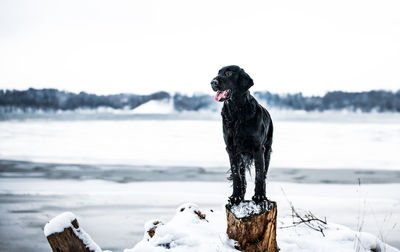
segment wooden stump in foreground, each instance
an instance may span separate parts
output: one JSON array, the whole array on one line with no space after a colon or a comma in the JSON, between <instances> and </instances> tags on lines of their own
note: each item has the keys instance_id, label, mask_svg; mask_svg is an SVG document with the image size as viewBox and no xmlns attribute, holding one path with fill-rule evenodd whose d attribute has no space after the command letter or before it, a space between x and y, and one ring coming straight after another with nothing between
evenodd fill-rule
<instances>
[{"instance_id":1,"label":"wooden stump in foreground","mask_svg":"<svg viewBox=\"0 0 400 252\"><path fill-rule=\"evenodd\" d=\"M251 201L245 201L237 205L226 205L227 221L227 233L229 238L238 241L237 249L248 252L275 252L279 251L276 240L276 229L277 207L276 202L266 201L260 204L257 204Z\"/></svg>"},{"instance_id":2,"label":"wooden stump in foreground","mask_svg":"<svg viewBox=\"0 0 400 252\"><path fill-rule=\"evenodd\" d=\"M77 220L75 216L70 212L66 212L58 216L53 219L45 226L44 231L46 237L51 247L53 252L102 252L101 248L96 244L84 230L80 228Z\"/></svg>"}]
</instances>

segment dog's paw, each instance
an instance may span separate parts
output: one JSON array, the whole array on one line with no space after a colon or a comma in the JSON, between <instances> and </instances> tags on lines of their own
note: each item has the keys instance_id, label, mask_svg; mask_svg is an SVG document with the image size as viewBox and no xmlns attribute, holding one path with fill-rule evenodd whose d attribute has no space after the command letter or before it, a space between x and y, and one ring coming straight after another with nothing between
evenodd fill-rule
<instances>
[{"instance_id":1,"label":"dog's paw","mask_svg":"<svg viewBox=\"0 0 400 252\"><path fill-rule=\"evenodd\" d=\"M254 195L252 198L252 200L256 203L260 203L267 200L267 197L264 195Z\"/></svg>"},{"instance_id":2,"label":"dog's paw","mask_svg":"<svg viewBox=\"0 0 400 252\"><path fill-rule=\"evenodd\" d=\"M231 195L233 196L230 196L228 200L231 205L235 205L238 204L243 201L243 197L237 196Z\"/></svg>"}]
</instances>

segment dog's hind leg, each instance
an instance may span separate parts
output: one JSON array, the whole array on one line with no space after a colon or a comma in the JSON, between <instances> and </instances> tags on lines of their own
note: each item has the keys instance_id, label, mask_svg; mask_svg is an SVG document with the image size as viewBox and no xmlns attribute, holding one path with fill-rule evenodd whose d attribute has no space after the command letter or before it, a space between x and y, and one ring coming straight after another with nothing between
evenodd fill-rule
<instances>
[{"instance_id":1,"label":"dog's hind leg","mask_svg":"<svg viewBox=\"0 0 400 252\"><path fill-rule=\"evenodd\" d=\"M270 162L270 158L272 150L273 131L273 126L272 121L271 121L269 126L267 136L267 140L264 146L265 150L264 153L264 157L265 167L264 165L265 171L265 175L267 175L269 167Z\"/></svg>"},{"instance_id":2,"label":"dog's hind leg","mask_svg":"<svg viewBox=\"0 0 400 252\"><path fill-rule=\"evenodd\" d=\"M263 172L260 176L258 191L257 190L257 179L256 182L256 190L255 195L253 198L254 201L259 202L265 199L266 199L266 180L270 162L270 158L272 150L273 129L273 126L271 121L268 129L267 138L266 144L265 142L264 146L263 157L264 157L263 164L264 164L263 168ZM256 179L259 177L256 173ZM257 165L256 167L256 172L257 170Z\"/></svg>"},{"instance_id":3,"label":"dog's hind leg","mask_svg":"<svg viewBox=\"0 0 400 252\"><path fill-rule=\"evenodd\" d=\"M264 162L265 176L267 176L268 170L269 169L270 157L272 150L272 149L270 145L266 145L265 147L264 158Z\"/></svg>"},{"instance_id":4,"label":"dog's hind leg","mask_svg":"<svg viewBox=\"0 0 400 252\"><path fill-rule=\"evenodd\" d=\"M260 203L266 199L266 183L265 185L266 174L264 156L264 147L262 147L254 156L254 160L256 173L255 184L255 193L253 197L252 198L256 203Z\"/></svg>"}]
</instances>

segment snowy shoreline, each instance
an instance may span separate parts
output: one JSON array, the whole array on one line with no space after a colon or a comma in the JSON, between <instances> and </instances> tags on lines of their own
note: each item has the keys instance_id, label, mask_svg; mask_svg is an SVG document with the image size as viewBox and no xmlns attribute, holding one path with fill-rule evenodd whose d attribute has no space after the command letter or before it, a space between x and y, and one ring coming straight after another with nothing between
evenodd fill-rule
<instances>
[{"instance_id":1,"label":"snowy shoreline","mask_svg":"<svg viewBox=\"0 0 400 252\"><path fill-rule=\"evenodd\" d=\"M24 251L29 247L31 251L51 251L43 235L43 226L51 218L65 211L71 211L76 214L82 226L103 249L109 249L113 251L119 251L123 248L130 248L143 238L143 226L146 221L157 218L164 222L168 221L172 216L176 207L185 202L193 202L203 208L223 212L223 208L231 189L228 182L150 182L118 183L99 180L87 180L83 181L71 180L24 179L0 178L0 196L2 220L0 227L0 235L4 238L0 243L0 250L13 251ZM399 248L400 244L400 230L398 226L393 227L393 223L400 223L400 215L398 210L400 206L400 184L371 184L351 185L329 184L303 184L279 182L270 182L267 188L268 196L278 202L278 219L290 215L290 208L282 189L297 208L311 211L318 217L327 217L328 222L342 224L354 230L358 229L358 220L363 220L362 231L368 232L381 238L390 245ZM249 191L245 198L250 198L252 194L253 183L249 183ZM17 245L10 242L16 239L20 240ZM31 248L33 239L35 246Z\"/></svg>"}]
</instances>

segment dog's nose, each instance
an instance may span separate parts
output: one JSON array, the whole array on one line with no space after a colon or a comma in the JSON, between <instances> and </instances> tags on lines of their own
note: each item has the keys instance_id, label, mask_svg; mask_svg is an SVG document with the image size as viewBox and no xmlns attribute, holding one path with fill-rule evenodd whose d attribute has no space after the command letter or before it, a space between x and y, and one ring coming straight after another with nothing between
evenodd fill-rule
<instances>
[{"instance_id":1,"label":"dog's nose","mask_svg":"<svg viewBox=\"0 0 400 252\"><path fill-rule=\"evenodd\" d=\"M218 89L218 85L219 83L217 79L213 79L211 82L211 85L214 91L216 91Z\"/></svg>"}]
</instances>

